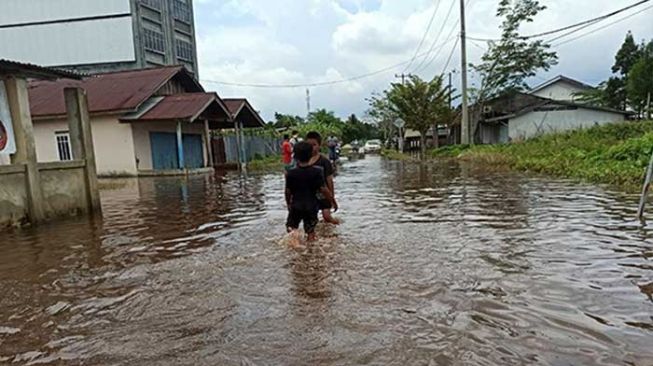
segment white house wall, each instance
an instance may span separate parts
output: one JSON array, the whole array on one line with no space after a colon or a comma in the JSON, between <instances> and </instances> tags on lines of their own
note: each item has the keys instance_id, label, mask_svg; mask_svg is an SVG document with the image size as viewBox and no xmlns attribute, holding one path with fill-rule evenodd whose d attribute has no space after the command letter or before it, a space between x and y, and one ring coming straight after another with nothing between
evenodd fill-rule
<instances>
[{"instance_id":1,"label":"white house wall","mask_svg":"<svg viewBox=\"0 0 653 366\"><path fill-rule=\"evenodd\" d=\"M610 112L586 109L579 108L575 110L547 111L531 112L515 118L509 121L509 136L511 140L516 141L522 140L546 134L596 126L625 120L624 115Z\"/></svg>"},{"instance_id":2,"label":"white house wall","mask_svg":"<svg viewBox=\"0 0 653 366\"><path fill-rule=\"evenodd\" d=\"M131 12L130 5L130 0L0 0L0 26L11 25L25 23L44 22L78 18L82 18L123 14Z\"/></svg>"},{"instance_id":3,"label":"white house wall","mask_svg":"<svg viewBox=\"0 0 653 366\"><path fill-rule=\"evenodd\" d=\"M572 94L585 90L565 82L558 82L544 88L541 90L532 93L532 95L551 99L555 100L572 101L576 99Z\"/></svg>"},{"instance_id":4,"label":"white house wall","mask_svg":"<svg viewBox=\"0 0 653 366\"><path fill-rule=\"evenodd\" d=\"M130 124L120 124L116 117L92 117L91 122L95 154L98 174L103 175L122 174L137 175L133 138ZM63 120L53 121L34 121L34 130L38 162L59 161L55 133L69 130L67 121Z\"/></svg>"},{"instance_id":5,"label":"white house wall","mask_svg":"<svg viewBox=\"0 0 653 366\"><path fill-rule=\"evenodd\" d=\"M153 170L152 154L151 147L150 132L161 132L176 133L176 122L137 122L131 122L131 127L133 132L135 156L138 160L138 170ZM182 123L182 133L187 134L197 134L202 135L202 146L204 162L208 161L207 157L203 123Z\"/></svg>"},{"instance_id":6,"label":"white house wall","mask_svg":"<svg viewBox=\"0 0 653 366\"><path fill-rule=\"evenodd\" d=\"M88 64L112 62L130 62L136 59L133 37L132 19L128 16L124 17L74 22L68 22L5 28L0 28L0 57L12 60L36 64L44 66L54 66L78 64Z\"/></svg>"}]
</instances>

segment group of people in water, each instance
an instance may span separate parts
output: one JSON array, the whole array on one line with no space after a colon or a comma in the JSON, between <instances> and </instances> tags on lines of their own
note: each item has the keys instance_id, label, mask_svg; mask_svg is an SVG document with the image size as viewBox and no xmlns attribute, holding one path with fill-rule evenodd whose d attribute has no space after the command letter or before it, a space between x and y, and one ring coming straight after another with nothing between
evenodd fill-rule
<instances>
[{"instance_id":1,"label":"group of people in water","mask_svg":"<svg viewBox=\"0 0 653 366\"><path fill-rule=\"evenodd\" d=\"M284 164L285 186L285 198L288 209L288 216L286 222L286 228L289 233L297 232L302 222L308 241L312 241L316 239L315 229L319 220L318 215L320 210L325 222L336 225L341 222L332 216L332 211L338 211L338 205L335 198L334 181L334 160L330 158L336 158L334 148L334 137L329 138L329 159L320 153L323 141L322 136L316 131L308 132L303 140L297 131L293 131L292 136L285 134L282 146L282 159Z\"/></svg>"}]
</instances>

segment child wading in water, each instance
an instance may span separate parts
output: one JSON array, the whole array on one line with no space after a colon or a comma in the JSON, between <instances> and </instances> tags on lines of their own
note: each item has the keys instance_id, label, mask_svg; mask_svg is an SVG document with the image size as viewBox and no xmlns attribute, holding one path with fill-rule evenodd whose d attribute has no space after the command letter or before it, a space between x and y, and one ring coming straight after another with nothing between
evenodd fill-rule
<instances>
[{"instance_id":1,"label":"child wading in water","mask_svg":"<svg viewBox=\"0 0 653 366\"><path fill-rule=\"evenodd\" d=\"M320 148L322 144L322 136L317 132L309 132L306 136L306 141L313 146L313 155L309 163L309 165L323 168L325 183L333 199L335 199L335 194L333 177L334 171L333 165L329 159L320 153ZM319 207L322 212L323 217L326 222L336 225L340 224L340 221L331 215L331 209L337 207L332 207L331 202L328 198L320 195L318 195Z\"/></svg>"},{"instance_id":2,"label":"child wading in water","mask_svg":"<svg viewBox=\"0 0 653 366\"><path fill-rule=\"evenodd\" d=\"M320 193L324 199L329 201L330 205L337 211L338 206L330 191L326 188L323 168L316 166L311 166L310 162L313 152L313 148L308 142L298 142L294 148L294 155L298 166L289 170L286 177L286 183L285 196L289 211L286 225L289 233L298 229L301 222L303 222L304 228L308 241L313 241L316 239L315 228L318 222L318 216L319 204L317 196Z\"/></svg>"}]
</instances>

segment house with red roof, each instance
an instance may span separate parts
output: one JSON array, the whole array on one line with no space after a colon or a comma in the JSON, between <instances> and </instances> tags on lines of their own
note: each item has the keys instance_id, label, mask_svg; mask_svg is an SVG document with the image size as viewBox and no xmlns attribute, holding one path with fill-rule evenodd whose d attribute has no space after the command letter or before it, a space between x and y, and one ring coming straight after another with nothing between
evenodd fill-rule
<instances>
[{"instance_id":1,"label":"house with red roof","mask_svg":"<svg viewBox=\"0 0 653 366\"><path fill-rule=\"evenodd\" d=\"M87 94L98 174L105 176L118 175L132 176L200 172L213 168L213 157L210 130L261 127L264 123L258 114L246 100L223 100L214 92L207 92L183 66L168 66L163 67L105 73L89 76L79 80L36 81L29 84L30 107L33 120L38 160L45 162L71 159L70 143L63 89L72 86L83 88Z\"/></svg>"}]
</instances>

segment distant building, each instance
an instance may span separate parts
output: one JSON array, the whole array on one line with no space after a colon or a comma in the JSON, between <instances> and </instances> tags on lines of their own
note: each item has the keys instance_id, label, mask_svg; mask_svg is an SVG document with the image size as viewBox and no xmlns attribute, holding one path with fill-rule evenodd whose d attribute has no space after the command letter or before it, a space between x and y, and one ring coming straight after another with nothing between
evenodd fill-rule
<instances>
[{"instance_id":1,"label":"distant building","mask_svg":"<svg viewBox=\"0 0 653 366\"><path fill-rule=\"evenodd\" d=\"M88 73L135 69L168 65L183 64L194 77L198 78L197 55L192 0L1 0L0 5L0 57L9 59L52 67L60 67Z\"/></svg>"},{"instance_id":2,"label":"distant building","mask_svg":"<svg viewBox=\"0 0 653 366\"><path fill-rule=\"evenodd\" d=\"M477 140L484 144L504 143L528 139L546 134L555 133L623 121L631 114L630 112L584 104L575 101L575 94L580 91L591 89L591 86L563 76L559 76L533 89L528 93L516 93L499 97L485 102L480 111L481 106L471 107L471 113L478 123Z\"/></svg>"}]
</instances>

